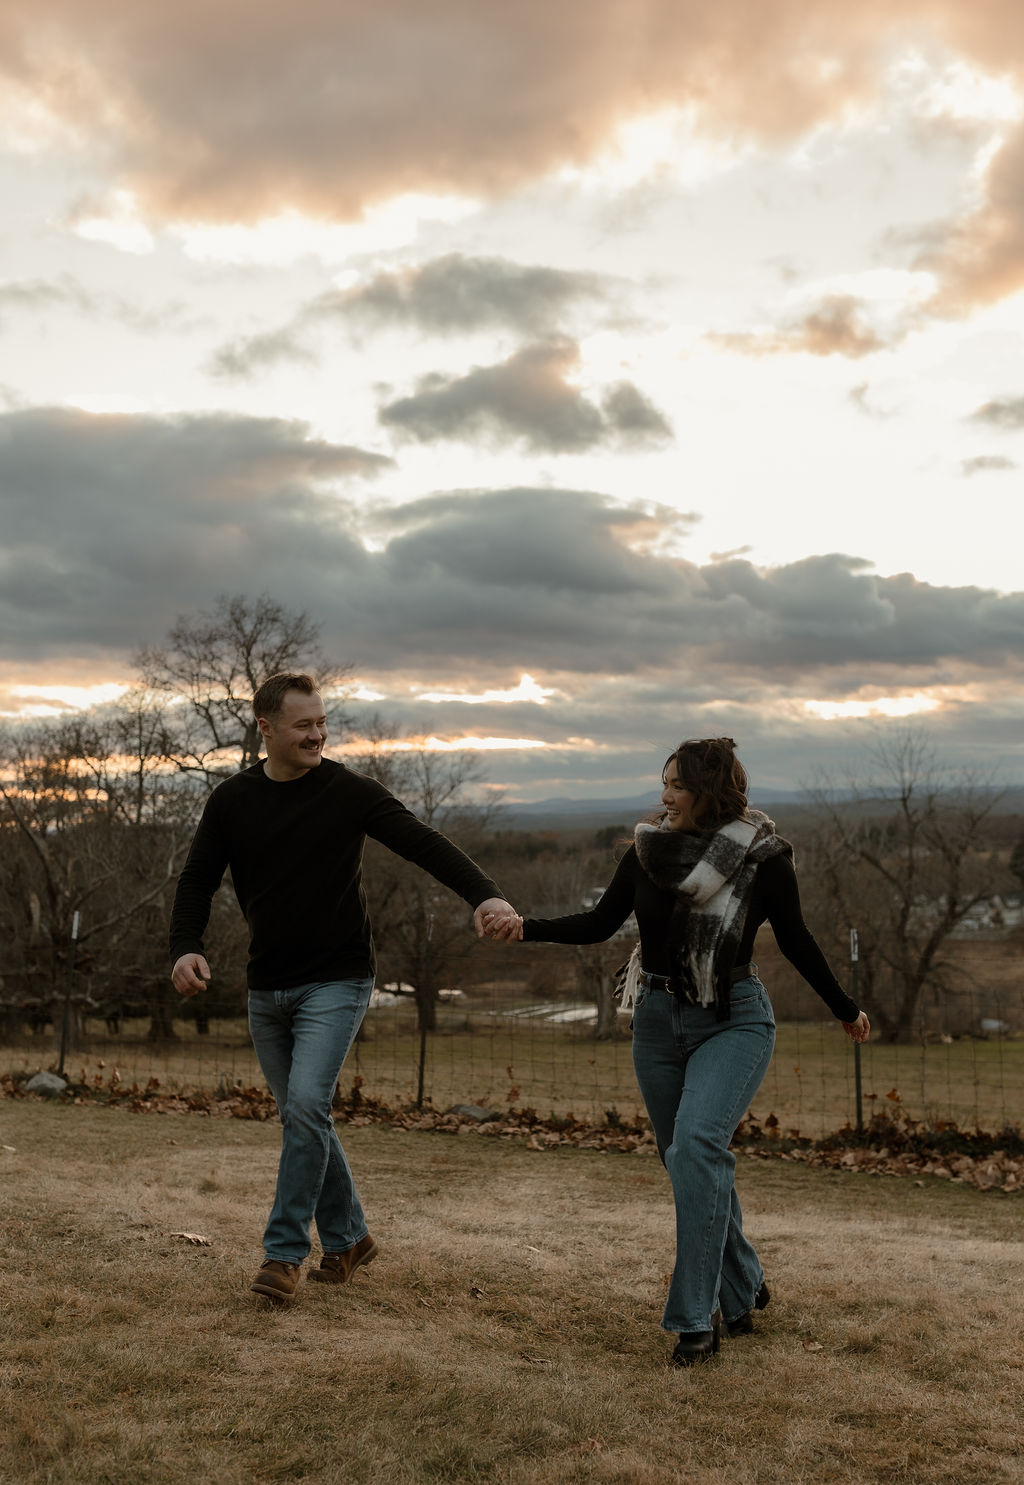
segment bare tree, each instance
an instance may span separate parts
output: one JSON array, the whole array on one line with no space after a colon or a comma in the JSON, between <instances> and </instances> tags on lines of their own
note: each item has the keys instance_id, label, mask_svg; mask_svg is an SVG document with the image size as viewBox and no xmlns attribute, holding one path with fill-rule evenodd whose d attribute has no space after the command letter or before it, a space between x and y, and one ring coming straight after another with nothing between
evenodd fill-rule
<instances>
[{"instance_id":1,"label":"bare tree","mask_svg":"<svg viewBox=\"0 0 1024 1485\"><path fill-rule=\"evenodd\" d=\"M618 844L623 832L617 828L613 836L600 831L593 847L585 847L538 861L530 873L530 896L535 903L535 916L552 917L586 911L598 901L614 871L614 863L609 845ZM611 1040L618 1032L618 972L628 958L637 938L636 922L630 917L619 931L607 941L573 946L576 985L580 1000L594 1003L597 1012L593 1035L596 1040Z\"/></svg>"},{"instance_id":2,"label":"bare tree","mask_svg":"<svg viewBox=\"0 0 1024 1485\"><path fill-rule=\"evenodd\" d=\"M1009 860L1009 870L1024 888L1024 837L1017 841L1012 849Z\"/></svg>"},{"instance_id":3,"label":"bare tree","mask_svg":"<svg viewBox=\"0 0 1024 1485\"><path fill-rule=\"evenodd\" d=\"M145 686L172 700L163 741L164 755L181 771L200 775L210 787L231 772L251 766L259 757L260 735L249 706L254 691L269 675L289 670L306 670L315 674L325 692L336 688L351 668L328 659L320 649L320 626L305 613L288 610L265 595L254 598L221 595L212 611L177 618L164 645L140 648L132 660ZM332 719L337 725L347 720L337 709Z\"/></svg>"},{"instance_id":4,"label":"bare tree","mask_svg":"<svg viewBox=\"0 0 1024 1485\"><path fill-rule=\"evenodd\" d=\"M857 928L860 954L858 996L881 1033L893 1041L913 1038L925 987L941 991L951 987L951 966L944 953L951 936L972 908L992 892L998 869L997 853L986 846L983 830L1000 797L988 782L963 772L955 773L940 769L924 732L905 727L878 742L871 754L871 773L848 781L842 791L827 783L810 790L821 819L808 842L810 871L802 871L801 881L815 893L831 927L833 946L845 941L850 928Z\"/></svg>"},{"instance_id":5,"label":"bare tree","mask_svg":"<svg viewBox=\"0 0 1024 1485\"><path fill-rule=\"evenodd\" d=\"M78 941L82 971L117 986L126 944L147 914L164 907L191 833L195 805L179 776L160 766L158 743L163 727L160 710L146 695L133 694L114 707L84 717L8 729L0 746L0 846L4 865L0 915L7 946L8 977L17 984L12 1003L32 1008L49 1019L65 988L74 914L82 916ZM151 1009L153 1035L170 1035L170 1023L155 1000ZM116 999L117 988L103 992Z\"/></svg>"},{"instance_id":6,"label":"bare tree","mask_svg":"<svg viewBox=\"0 0 1024 1485\"><path fill-rule=\"evenodd\" d=\"M447 985L475 948L476 941L468 930L466 906L419 868L369 841L366 878L380 961L385 973L414 986L420 1031L436 1030L439 991ZM473 855L495 815L496 806L472 792L485 776L476 759L468 752L441 753L418 748L407 750L387 746L397 735L374 719L365 730L367 750L348 759L351 766L379 780L424 822L452 837Z\"/></svg>"}]
</instances>

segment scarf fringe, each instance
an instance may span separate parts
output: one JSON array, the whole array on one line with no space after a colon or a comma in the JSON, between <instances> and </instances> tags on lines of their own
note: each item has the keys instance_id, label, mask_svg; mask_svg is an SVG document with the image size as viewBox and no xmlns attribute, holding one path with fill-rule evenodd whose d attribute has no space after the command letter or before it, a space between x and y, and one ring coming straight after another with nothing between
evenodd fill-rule
<instances>
[{"instance_id":1,"label":"scarf fringe","mask_svg":"<svg viewBox=\"0 0 1024 1485\"><path fill-rule=\"evenodd\" d=\"M641 970L641 958L639 942L634 948L630 957L623 969L616 994L620 997L620 1009L625 1010L631 1009L634 1005L639 987L639 978Z\"/></svg>"}]
</instances>

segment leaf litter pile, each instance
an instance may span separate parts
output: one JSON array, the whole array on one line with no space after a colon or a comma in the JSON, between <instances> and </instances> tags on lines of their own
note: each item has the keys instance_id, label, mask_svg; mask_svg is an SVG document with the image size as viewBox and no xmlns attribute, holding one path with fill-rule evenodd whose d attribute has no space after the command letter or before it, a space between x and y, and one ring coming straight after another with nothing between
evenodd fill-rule
<instances>
[{"instance_id":1,"label":"leaf litter pile","mask_svg":"<svg viewBox=\"0 0 1024 1485\"><path fill-rule=\"evenodd\" d=\"M731 1146L737 1155L878 1175L930 1177L1003 1193L1024 1192L1024 1129L1009 1126L999 1133L964 1129L950 1121L920 1122L905 1111L897 1088L888 1093L888 1108L875 1114L860 1132L848 1124L822 1139L813 1139L792 1129L785 1132L771 1113L762 1122L749 1113L738 1127ZM336 1092L333 1104L336 1121L353 1126L380 1124L398 1129L521 1141L526 1149L541 1151L564 1147L642 1154L657 1153L653 1134L643 1119L623 1119L613 1107L598 1124L568 1115L543 1117L533 1109L511 1106L504 1112L463 1103L447 1110L386 1103L362 1092L362 1078L356 1075L349 1093ZM265 1121L277 1118L276 1104L268 1090L253 1086L222 1086L217 1092L166 1091L157 1079L125 1086L115 1068L105 1080L102 1072L69 1084L59 1101L79 1105L101 1103L135 1113L174 1115L193 1113L213 1117ZM0 1073L0 1097L36 1098L24 1090L24 1078Z\"/></svg>"}]
</instances>

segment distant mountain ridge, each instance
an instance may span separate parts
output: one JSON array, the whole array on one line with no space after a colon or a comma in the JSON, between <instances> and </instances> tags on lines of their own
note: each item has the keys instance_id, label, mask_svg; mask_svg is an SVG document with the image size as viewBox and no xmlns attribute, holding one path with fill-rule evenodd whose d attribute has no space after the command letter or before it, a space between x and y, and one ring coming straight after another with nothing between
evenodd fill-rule
<instances>
[{"instance_id":1,"label":"distant mountain ridge","mask_svg":"<svg viewBox=\"0 0 1024 1485\"><path fill-rule=\"evenodd\" d=\"M620 824L631 826L657 810L660 805L659 794L652 792L630 797L581 799L570 797L555 797L539 801L510 803L504 806L499 827L529 829L543 828L562 829L593 827ZM750 803L770 814L772 807L800 805L808 801L804 790L768 790L751 792Z\"/></svg>"},{"instance_id":2,"label":"distant mountain ridge","mask_svg":"<svg viewBox=\"0 0 1024 1485\"><path fill-rule=\"evenodd\" d=\"M659 794L652 792L635 796L585 799L561 796L535 801L509 803L503 807L498 828L525 829L563 829L598 828L619 824L630 827L659 809ZM777 789L769 787L762 790L752 789L750 796L750 805L769 814L812 807L812 799L805 789ZM1004 796L997 808L997 813L1024 813L1024 785L1010 785L999 791ZM847 791L840 791L836 792L841 798Z\"/></svg>"},{"instance_id":3,"label":"distant mountain ridge","mask_svg":"<svg viewBox=\"0 0 1024 1485\"><path fill-rule=\"evenodd\" d=\"M527 814L536 813L585 813L597 808L604 812L624 809L632 811L649 812L659 805L659 795L655 793L645 793L641 795L622 798L600 798L582 799L565 796L555 797L539 801L514 803L507 806L517 813ZM790 803L806 800L807 796L805 790L781 790L767 789L751 792L750 801L755 807L763 809L768 802Z\"/></svg>"}]
</instances>

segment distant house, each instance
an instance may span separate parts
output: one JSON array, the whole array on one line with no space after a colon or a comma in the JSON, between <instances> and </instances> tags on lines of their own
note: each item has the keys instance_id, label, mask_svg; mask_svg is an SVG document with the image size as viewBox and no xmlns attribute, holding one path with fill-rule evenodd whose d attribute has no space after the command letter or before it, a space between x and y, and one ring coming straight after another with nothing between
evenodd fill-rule
<instances>
[{"instance_id":1,"label":"distant house","mask_svg":"<svg viewBox=\"0 0 1024 1485\"><path fill-rule=\"evenodd\" d=\"M582 899L582 907L585 912L593 909L604 895L605 887L591 888L584 892ZM636 937L638 930L634 915L630 914L626 921L612 936L613 940L627 938Z\"/></svg>"},{"instance_id":2,"label":"distant house","mask_svg":"<svg viewBox=\"0 0 1024 1485\"><path fill-rule=\"evenodd\" d=\"M976 933L995 932L1024 926L1024 895L997 893L976 903L963 918L955 931L956 936L969 936Z\"/></svg>"}]
</instances>

